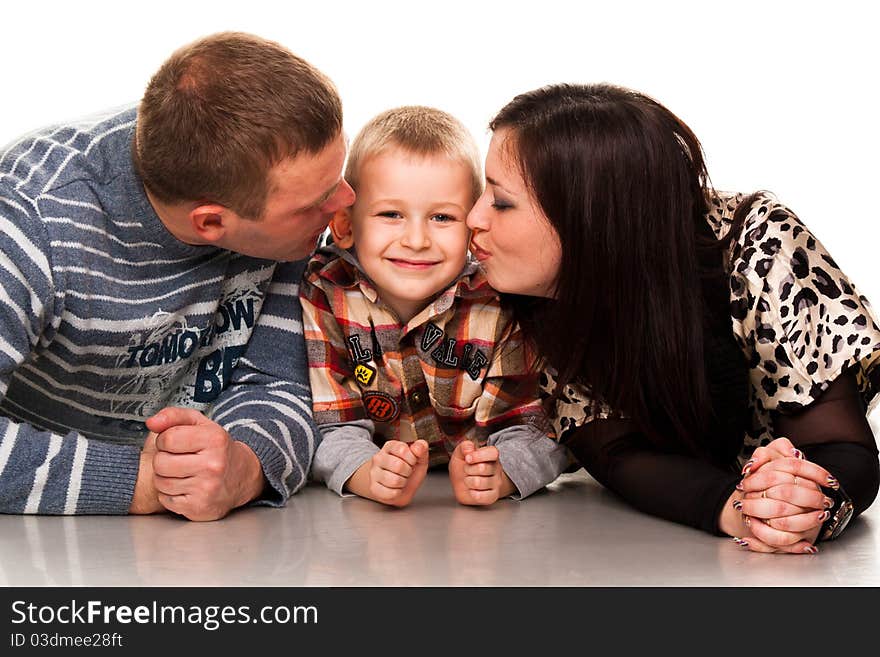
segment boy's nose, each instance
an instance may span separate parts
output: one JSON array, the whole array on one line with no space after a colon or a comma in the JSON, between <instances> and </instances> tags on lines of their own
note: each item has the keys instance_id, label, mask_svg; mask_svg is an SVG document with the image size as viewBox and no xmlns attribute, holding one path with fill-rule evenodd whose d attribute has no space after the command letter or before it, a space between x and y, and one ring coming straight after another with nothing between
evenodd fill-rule
<instances>
[{"instance_id":1,"label":"boy's nose","mask_svg":"<svg viewBox=\"0 0 880 657\"><path fill-rule=\"evenodd\" d=\"M422 249L430 247L430 238L423 221L416 219L410 219L406 221L403 235L401 241L403 245L413 249Z\"/></svg>"}]
</instances>

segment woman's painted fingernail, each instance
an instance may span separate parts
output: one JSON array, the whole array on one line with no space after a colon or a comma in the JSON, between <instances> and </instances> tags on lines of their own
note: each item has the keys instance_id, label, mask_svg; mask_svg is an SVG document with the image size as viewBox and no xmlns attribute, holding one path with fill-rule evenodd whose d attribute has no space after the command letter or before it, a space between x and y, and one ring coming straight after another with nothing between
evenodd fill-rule
<instances>
[{"instance_id":1,"label":"woman's painted fingernail","mask_svg":"<svg viewBox=\"0 0 880 657\"><path fill-rule=\"evenodd\" d=\"M749 474L751 469L752 465L754 465L754 459L747 461L743 468L742 473L744 476Z\"/></svg>"},{"instance_id":2,"label":"woman's painted fingernail","mask_svg":"<svg viewBox=\"0 0 880 657\"><path fill-rule=\"evenodd\" d=\"M823 522L829 518L830 516L830 511L826 510L819 514L818 519L819 522Z\"/></svg>"},{"instance_id":3,"label":"woman's painted fingernail","mask_svg":"<svg viewBox=\"0 0 880 657\"><path fill-rule=\"evenodd\" d=\"M742 511L742 507L743 505L741 500L737 499L735 499L732 504L733 508L738 511Z\"/></svg>"},{"instance_id":4,"label":"woman's painted fingernail","mask_svg":"<svg viewBox=\"0 0 880 657\"><path fill-rule=\"evenodd\" d=\"M742 481L741 481L737 483L735 487L736 489L742 491L744 490L744 486Z\"/></svg>"},{"instance_id":5,"label":"woman's painted fingernail","mask_svg":"<svg viewBox=\"0 0 880 657\"><path fill-rule=\"evenodd\" d=\"M827 478L827 485L832 488L834 489L838 489L840 485L838 481L834 476L830 475Z\"/></svg>"},{"instance_id":6,"label":"woman's painted fingernail","mask_svg":"<svg viewBox=\"0 0 880 657\"><path fill-rule=\"evenodd\" d=\"M800 459L805 459L804 453L800 450L796 448L792 449L792 454L795 458Z\"/></svg>"},{"instance_id":7,"label":"woman's painted fingernail","mask_svg":"<svg viewBox=\"0 0 880 657\"><path fill-rule=\"evenodd\" d=\"M805 547L803 551L804 553L813 554L817 554L819 550L816 546L812 545L808 545L810 546Z\"/></svg>"},{"instance_id":8,"label":"woman's painted fingernail","mask_svg":"<svg viewBox=\"0 0 880 657\"><path fill-rule=\"evenodd\" d=\"M823 501L823 507L827 509L832 509L835 503L832 499L826 497Z\"/></svg>"}]
</instances>

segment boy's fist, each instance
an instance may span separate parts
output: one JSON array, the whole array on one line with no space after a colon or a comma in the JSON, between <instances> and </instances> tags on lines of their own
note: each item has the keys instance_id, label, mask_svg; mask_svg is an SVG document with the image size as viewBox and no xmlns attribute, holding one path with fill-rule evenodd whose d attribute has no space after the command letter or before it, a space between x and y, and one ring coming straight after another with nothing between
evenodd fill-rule
<instances>
[{"instance_id":1,"label":"boy's fist","mask_svg":"<svg viewBox=\"0 0 880 657\"><path fill-rule=\"evenodd\" d=\"M398 507L408 506L425 477L428 466L428 443L423 440L418 440L410 444L399 441L389 441L368 461L361 466L352 478L349 487L352 492L385 504ZM359 482L355 480L360 476L366 475L365 490L362 492L357 489Z\"/></svg>"},{"instance_id":2,"label":"boy's fist","mask_svg":"<svg viewBox=\"0 0 880 657\"><path fill-rule=\"evenodd\" d=\"M469 439L460 443L453 452L449 465L449 474L455 497L459 503L467 505L491 505L500 498L513 494L516 489L501 465L497 448L493 446L477 448Z\"/></svg>"}]
</instances>

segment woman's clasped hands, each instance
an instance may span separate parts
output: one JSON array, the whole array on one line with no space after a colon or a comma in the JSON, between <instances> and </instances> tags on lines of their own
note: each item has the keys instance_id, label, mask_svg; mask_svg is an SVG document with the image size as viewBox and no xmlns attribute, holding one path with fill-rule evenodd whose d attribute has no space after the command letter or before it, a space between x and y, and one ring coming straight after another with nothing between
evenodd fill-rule
<instances>
[{"instance_id":1,"label":"woman's clasped hands","mask_svg":"<svg viewBox=\"0 0 880 657\"><path fill-rule=\"evenodd\" d=\"M734 537L735 541L744 548L759 552L804 553L813 554L819 551L815 544L823 524L829 517L835 502L822 491L822 487L835 489L840 486L835 477L824 468L806 459L802 451L797 448L785 437L774 440L764 447L758 447L743 468L743 477L729 503L740 514L746 530L743 537Z\"/></svg>"}]
</instances>

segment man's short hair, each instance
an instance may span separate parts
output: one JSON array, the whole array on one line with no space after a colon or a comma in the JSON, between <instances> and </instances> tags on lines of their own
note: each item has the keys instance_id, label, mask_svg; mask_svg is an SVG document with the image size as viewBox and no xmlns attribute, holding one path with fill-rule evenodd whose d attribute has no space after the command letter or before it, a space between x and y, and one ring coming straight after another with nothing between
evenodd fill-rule
<instances>
[{"instance_id":1,"label":"man's short hair","mask_svg":"<svg viewBox=\"0 0 880 657\"><path fill-rule=\"evenodd\" d=\"M392 148L399 148L414 155L425 156L443 155L468 167L471 175L473 201L477 200L483 190L481 160L478 148L472 136L462 123L448 113L434 108L422 106L403 106L385 111L375 117L364 126L352 142L345 172L346 180L356 192L361 167L367 160Z\"/></svg>"},{"instance_id":2,"label":"man's short hair","mask_svg":"<svg viewBox=\"0 0 880 657\"><path fill-rule=\"evenodd\" d=\"M187 201L201 201L222 204L246 218L261 218L270 186L268 173L276 163L303 152L316 155L342 131L342 105L333 83L321 72L277 43L244 33L224 32L204 37L175 51L153 76L138 108L136 141L133 154L136 168L149 191L163 202L172 204Z\"/></svg>"}]
</instances>

